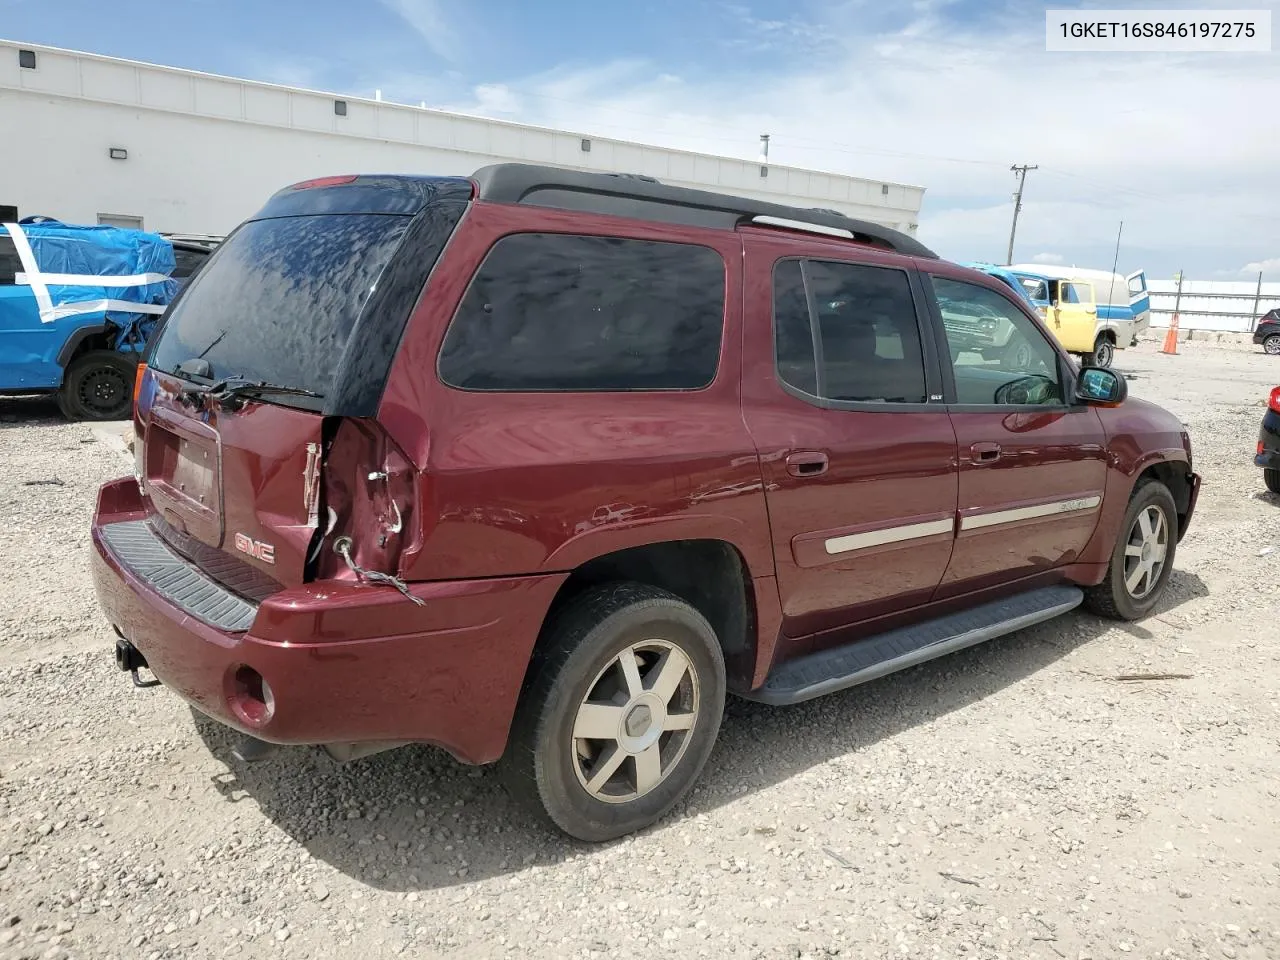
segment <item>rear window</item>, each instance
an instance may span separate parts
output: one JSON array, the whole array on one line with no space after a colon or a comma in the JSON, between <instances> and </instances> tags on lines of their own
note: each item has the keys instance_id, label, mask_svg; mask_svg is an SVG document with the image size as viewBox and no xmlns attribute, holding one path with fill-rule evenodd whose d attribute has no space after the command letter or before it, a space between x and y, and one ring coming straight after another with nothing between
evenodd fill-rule
<instances>
[{"instance_id":1,"label":"rear window","mask_svg":"<svg viewBox=\"0 0 1280 960\"><path fill-rule=\"evenodd\" d=\"M23 271L13 240L6 234L0 234L0 285L14 285L16 273Z\"/></svg>"},{"instance_id":2,"label":"rear window","mask_svg":"<svg viewBox=\"0 0 1280 960\"><path fill-rule=\"evenodd\" d=\"M375 214L327 214L260 220L247 223L221 245L196 274L166 320L150 362L153 367L173 373L183 361L199 358L209 362L213 379L238 376L326 394L341 361L351 330L410 224L411 217Z\"/></svg>"},{"instance_id":3,"label":"rear window","mask_svg":"<svg viewBox=\"0 0 1280 960\"><path fill-rule=\"evenodd\" d=\"M200 251L175 246L174 252L175 260L175 268L171 275L174 279L185 280L192 276L208 259L209 253L205 251Z\"/></svg>"},{"instance_id":4,"label":"rear window","mask_svg":"<svg viewBox=\"0 0 1280 960\"><path fill-rule=\"evenodd\" d=\"M718 252L694 245L604 237L520 233L498 240L477 272L447 332L439 360L439 375L446 384L463 389L487 391L596 391L691 390L707 386L714 380L720 352L725 302L725 266Z\"/></svg>"}]
</instances>

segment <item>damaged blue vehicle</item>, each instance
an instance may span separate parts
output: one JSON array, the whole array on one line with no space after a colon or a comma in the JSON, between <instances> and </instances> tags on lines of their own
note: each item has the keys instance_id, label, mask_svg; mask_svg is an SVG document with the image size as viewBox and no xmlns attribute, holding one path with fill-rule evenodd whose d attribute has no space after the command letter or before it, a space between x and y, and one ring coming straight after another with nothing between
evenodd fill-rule
<instances>
[{"instance_id":1,"label":"damaged blue vehicle","mask_svg":"<svg viewBox=\"0 0 1280 960\"><path fill-rule=\"evenodd\" d=\"M179 289L173 244L156 234L107 226L77 226L43 218L28 218L17 223L0 223L0 395L54 394L64 415L73 420L115 420L129 417L137 364L151 331Z\"/></svg>"}]
</instances>

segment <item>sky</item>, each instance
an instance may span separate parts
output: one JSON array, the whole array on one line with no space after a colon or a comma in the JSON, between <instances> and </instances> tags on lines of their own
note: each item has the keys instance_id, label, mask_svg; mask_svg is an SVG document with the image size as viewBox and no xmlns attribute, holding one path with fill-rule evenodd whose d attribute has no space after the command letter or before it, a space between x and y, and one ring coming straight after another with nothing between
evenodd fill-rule
<instances>
[{"instance_id":1,"label":"sky","mask_svg":"<svg viewBox=\"0 0 1280 960\"><path fill-rule=\"evenodd\" d=\"M1011 164L1039 165L1028 174L1014 260L1110 268L1120 232L1119 269L1165 279L1178 270L1202 279L1280 279L1280 52L1213 54L1046 53L1046 8L1168 8L1174 1L1042 2L1031 0L393 0L0 0L0 37L358 96L380 92L385 99L746 159L759 155L759 134L770 133L772 162L926 186L918 237L948 259L1004 261L1016 183ZM1196 0L1195 9L1269 9L1280 34L1280 0Z\"/></svg>"}]
</instances>

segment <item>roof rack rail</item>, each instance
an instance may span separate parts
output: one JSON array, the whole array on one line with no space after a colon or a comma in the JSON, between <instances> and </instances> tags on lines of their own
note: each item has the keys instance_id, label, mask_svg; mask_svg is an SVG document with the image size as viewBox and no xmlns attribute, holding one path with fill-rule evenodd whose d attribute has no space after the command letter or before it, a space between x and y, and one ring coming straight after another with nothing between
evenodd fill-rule
<instances>
[{"instance_id":1,"label":"roof rack rail","mask_svg":"<svg viewBox=\"0 0 1280 960\"><path fill-rule=\"evenodd\" d=\"M938 260L937 254L906 233L881 225L852 218L834 211L801 208L696 189L671 186L647 176L588 172L556 167L517 163L503 163L482 167L473 176L479 200L499 203L522 204L698 227L732 230L749 223L779 226L866 243L912 256Z\"/></svg>"},{"instance_id":2,"label":"roof rack rail","mask_svg":"<svg viewBox=\"0 0 1280 960\"><path fill-rule=\"evenodd\" d=\"M854 233L850 230L843 228L827 226L827 225L765 215L753 217L750 223L766 226L770 226L850 239L855 239Z\"/></svg>"}]
</instances>

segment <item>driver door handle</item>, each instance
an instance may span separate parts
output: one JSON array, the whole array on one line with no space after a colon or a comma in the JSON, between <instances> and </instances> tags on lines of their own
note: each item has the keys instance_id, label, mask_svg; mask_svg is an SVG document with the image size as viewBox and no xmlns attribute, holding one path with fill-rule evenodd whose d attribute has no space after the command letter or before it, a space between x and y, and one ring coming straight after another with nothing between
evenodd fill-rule
<instances>
[{"instance_id":1,"label":"driver door handle","mask_svg":"<svg viewBox=\"0 0 1280 960\"><path fill-rule=\"evenodd\" d=\"M973 462L977 464L986 464L994 462L1000 458L1001 454L1001 448L999 444L994 442L978 442L971 445L971 450Z\"/></svg>"}]
</instances>

